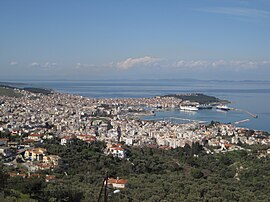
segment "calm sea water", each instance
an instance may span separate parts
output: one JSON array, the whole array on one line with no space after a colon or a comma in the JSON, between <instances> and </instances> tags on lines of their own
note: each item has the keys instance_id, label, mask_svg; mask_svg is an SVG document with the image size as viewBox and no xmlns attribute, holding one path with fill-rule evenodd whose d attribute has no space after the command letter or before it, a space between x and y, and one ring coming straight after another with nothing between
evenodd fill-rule
<instances>
[{"instance_id":1,"label":"calm sea water","mask_svg":"<svg viewBox=\"0 0 270 202\"><path fill-rule=\"evenodd\" d=\"M250 119L250 121L240 124L238 126L267 131L270 132L270 82L254 81L231 82L227 81L211 81L159 80L129 81L105 81L27 81L34 87L50 88L62 92L76 94L88 97L103 98L144 97L152 97L157 95L161 95L179 93L190 93L195 92L200 93L204 93L208 95L212 95L222 99L226 99L233 102L228 106L245 110L258 115L257 119L253 118L248 114L236 111L221 112L214 109L212 110L200 110L197 112L183 112L178 110L164 111L158 111L155 117L145 117L145 119L167 119L177 122L182 122L182 119L189 119L209 122L213 120L222 122L223 123L233 123L245 119Z\"/></svg>"}]
</instances>

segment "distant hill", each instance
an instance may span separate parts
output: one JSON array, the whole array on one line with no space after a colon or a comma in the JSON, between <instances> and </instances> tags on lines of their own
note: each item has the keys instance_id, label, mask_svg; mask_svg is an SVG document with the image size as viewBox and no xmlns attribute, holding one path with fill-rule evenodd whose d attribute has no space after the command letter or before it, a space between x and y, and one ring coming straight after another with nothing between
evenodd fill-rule
<instances>
[{"instance_id":1,"label":"distant hill","mask_svg":"<svg viewBox=\"0 0 270 202\"><path fill-rule=\"evenodd\" d=\"M22 95L22 94L16 91L15 92L15 88L7 86L1 85L0 86L0 96L16 97L21 97Z\"/></svg>"},{"instance_id":2,"label":"distant hill","mask_svg":"<svg viewBox=\"0 0 270 202\"><path fill-rule=\"evenodd\" d=\"M226 100L222 100L213 96L211 96L199 93L192 93L190 94L172 94L162 96L164 97L172 97L184 100L188 100L192 102L197 102L201 104L205 104L218 103L222 102L224 103L228 103L230 102Z\"/></svg>"},{"instance_id":3,"label":"distant hill","mask_svg":"<svg viewBox=\"0 0 270 202\"><path fill-rule=\"evenodd\" d=\"M0 84L0 96L18 97L20 97L23 95L15 90L18 89L23 90L33 93L38 93L46 95L52 94L52 90L39 88L32 88L28 87L22 88L18 88L1 83Z\"/></svg>"},{"instance_id":4,"label":"distant hill","mask_svg":"<svg viewBox=\"0 0 270 202\"><path fill-rule=\"evenodd\" d=\"M39 88L34 88L26 87L28 88L23 88L23 90L33 93L40 93L46 95L52 94L52 90L45 89Z\"/></svg>"}]
</instances>

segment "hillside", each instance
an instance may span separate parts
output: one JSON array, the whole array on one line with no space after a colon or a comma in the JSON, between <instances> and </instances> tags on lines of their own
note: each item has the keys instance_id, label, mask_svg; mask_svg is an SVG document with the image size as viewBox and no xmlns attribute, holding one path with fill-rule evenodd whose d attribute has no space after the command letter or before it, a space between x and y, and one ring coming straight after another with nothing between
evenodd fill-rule
<instances>
[{"instance_id":1,"label":"hillside","mask_svg":"<svg viewBox=\"0 0 270 202\"><path fill-rule=\"evenodd\" d=\"M180 99L184 100L182 101L188 100L192 102L197 102L201 104L205 104L218 103L228 103L230 102L226 100L222 100L216 97L203 94L199 93L192 93L190 94L172 94L162 96L164 97L172 97Z\"/></svg>"},{"instance_id":2,"label":"hillside","mask_svg":"<svg viewBox=\"0 0 270 202\"><path fill-rule=\"evenodd\" d=\"M4 86L0 86L0 96L16 97L20 97L23 95L21 94L13 88L11 87Z\"/></svg>"}]
</instances>

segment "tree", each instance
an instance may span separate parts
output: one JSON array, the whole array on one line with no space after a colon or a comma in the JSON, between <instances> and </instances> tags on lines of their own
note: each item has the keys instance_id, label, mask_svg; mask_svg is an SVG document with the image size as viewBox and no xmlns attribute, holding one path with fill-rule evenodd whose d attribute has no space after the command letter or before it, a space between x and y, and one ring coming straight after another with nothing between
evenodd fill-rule
<instances>
[{"instance_id":1,"label":"tree","mask_svg":"<svg viewBox=\"0 0 270 202\"><path fill-rule=\"evenodd\" d=\"M200 169L194 168L191 170L191 176L196 179L202 178L204 175L201 171Z\"/></svg>"}]
</instances>

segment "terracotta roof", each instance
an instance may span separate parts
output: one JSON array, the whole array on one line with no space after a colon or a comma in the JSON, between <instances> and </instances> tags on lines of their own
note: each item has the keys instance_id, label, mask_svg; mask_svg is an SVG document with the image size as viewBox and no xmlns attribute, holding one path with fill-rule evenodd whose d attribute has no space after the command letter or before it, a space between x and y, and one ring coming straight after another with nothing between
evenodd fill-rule
<instances>
[{"instance_id":1,"label":"terracotta roof","mask_svg":"<svg viewBox=\"0 0 270 202\"><path fill-rule=\"evenodd\" d=\"M38 164L36 165L40 168L45 168L49 169L51 166L52 165L46 164Z\"/></svg>"},{"instance_id":2,"label":"terracotta roof","mask_svg":"<svg viewBox=\"0 0 270 202\"><path fill-rule=\"evenodd\" d=\"M46 175L45 180L46 178L46 181L54 180L56 177L55 175Z\"/></svg>"},{"instance_id":3,"label":"terracotta roof","mask_svg":"<svg viewBox=\"0 0 270 202\"><path fill-rule=\"evenodd\" d=\"M225 144L227 143L224 144L226 148L229 148L233 146L232 144Z\"/></svg>"},{"instance_id":4,"label":"terracotta roof","mask_svg":"<svg viewBox=\"0 0 270 202\"><path fill-rule=\"evenodd\" d=\"M127 184L128 182L128 180L120 179L109 178L108 180L108 184Z\"/></svg>"},{"instance_id":5,"label":"terracotta roof","mask_svg":"<svg viewBox=\"0 0 270 202\"><path fill-rule=\"evenodd\" d=\"M120 143L116 144L113 144L113 147L120 147L124 146Z\"/></svg>"},{"instance_id":6,"label":"terracotta roof","mask_svg":"<svg viewBox=\"0 0 270 202\"><path fill-rule=\"evenodd\" d=\"M161 146L158 148L163 149L167 150L172 149L172 147L168 146Z\"/></svg>"},{"instance_id":7,"label":"terracotta roof","mask_svg":"<svg viewBox=\"0 0 270 202\"><path fill-rule=\"evenodd\" d=\"M46 149L42 148L35 148L31 149L26 150L31 153L40 154L44 153L45 151L46 153Z\"/></svg>"},{"instance_id":8,"label":"terracotta roof","mask_svg":"<svg viewBox=\"0 0 270 202\"><path fill-rule=\"evenodd\" d=\"M60 139L63 139L70 140L74 138L71 136L65 136Z\"/></svg>"},{"instance_id":9,"label":"terracotta roof","mask_svg":"<svg viewBox=\"0 0 270 202\"><path fill-rule=\"evenodd\" d=\"M34 173L29 176L30 177L35 177L40 178L41 177L40 174Z\"/></svg>"},{"instance_id":10,"label":"terracotta roof","mask_svg":"<svg viewBox=\"0 0 270 202\"><path fill-rule=\"evenodd\" d=\"M18 175L17 174L16 172L10 172L9 175L10 177L14 177Z\"/></svg>"},{"instance_id":11,"label":"terracotta roof","mask_svg":"<svg viewBox=\"0 0 270 202\"><path fill-rule=\"evenodd\" d=\"M17 175L21 177L26 177L26 174L25 173L21 173Z\"/></svg>"}]
</instances>

